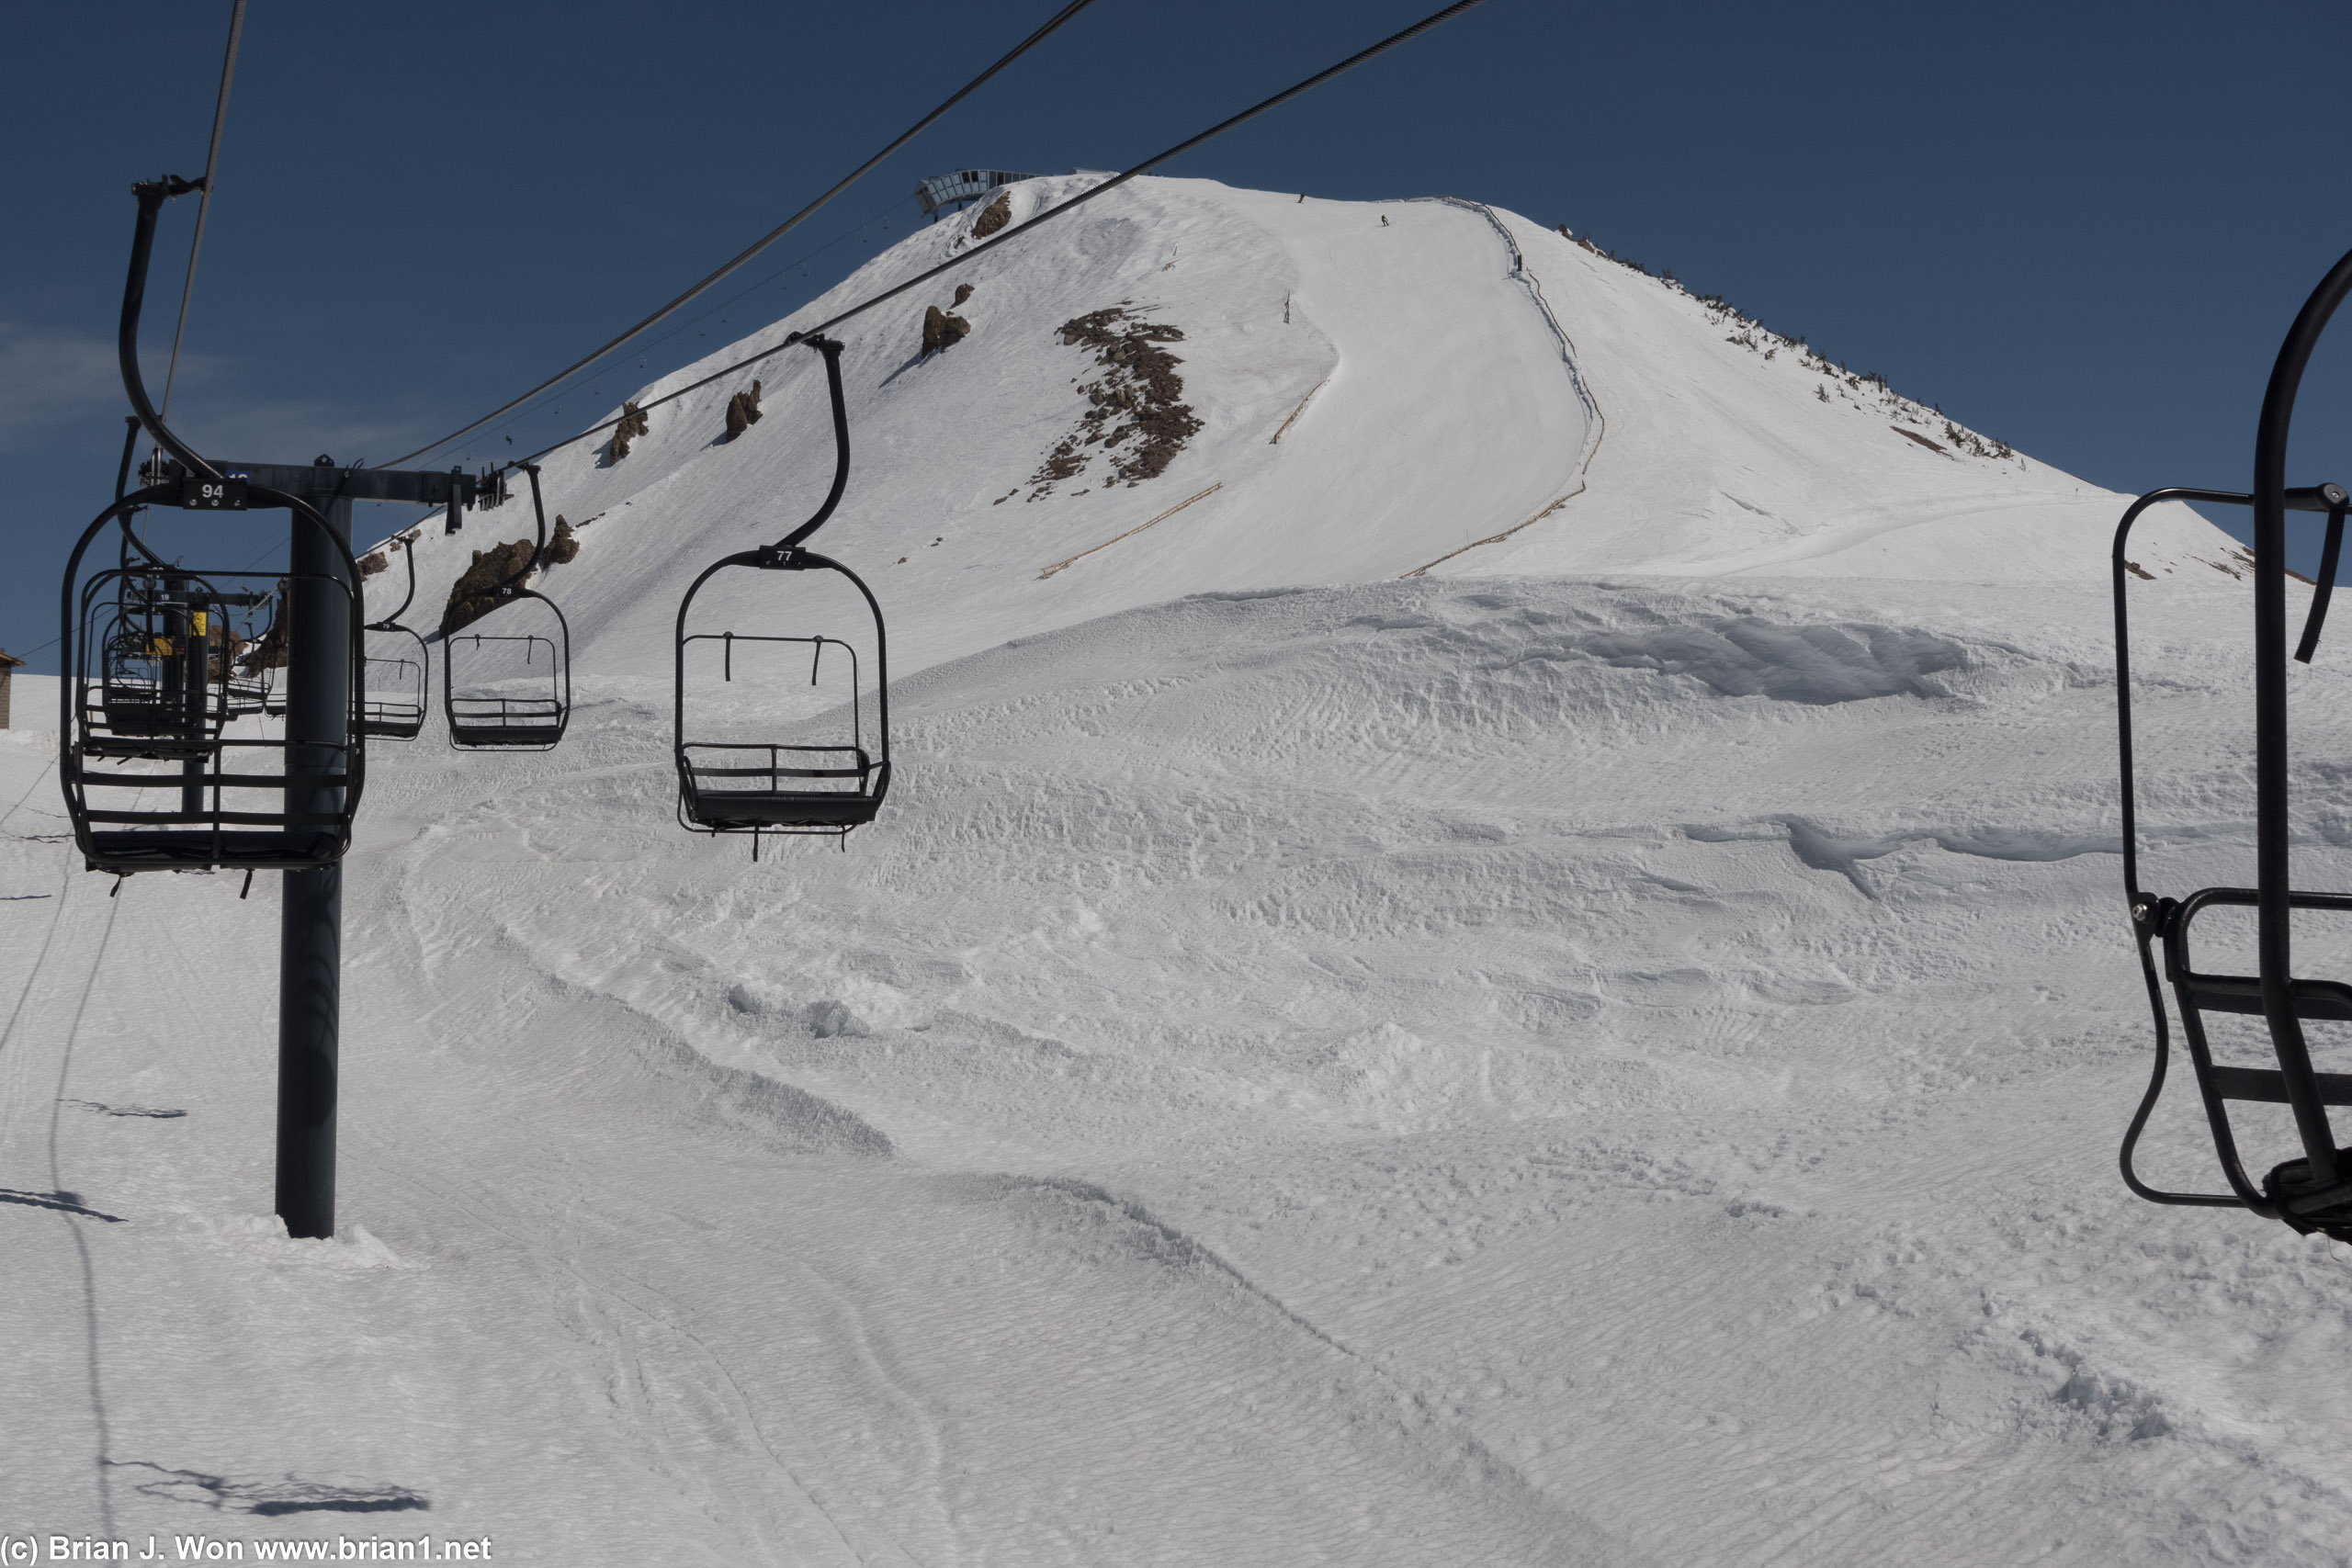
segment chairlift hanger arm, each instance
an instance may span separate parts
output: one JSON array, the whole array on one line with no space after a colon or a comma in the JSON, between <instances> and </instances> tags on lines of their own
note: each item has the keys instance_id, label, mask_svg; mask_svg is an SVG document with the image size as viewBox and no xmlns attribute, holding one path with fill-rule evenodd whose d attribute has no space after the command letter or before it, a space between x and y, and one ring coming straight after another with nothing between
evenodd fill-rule
<instances>
[{"instance_id":1,"label":"chairlift hanger arm","mask_svg":"<svg viewBox=\"0 0 2352 1568\"><path fill-rule=\"evenodd\" d=\"M125 498L138 439L141 427L138 417L126 415L126 436L114 489L116 502L119 504ZM137 508L131 508L119 513L119 521L124 541L120 561L128 569L130 549L135 548L152 563L160 566L166 564L138 536L130 525Z\"/></svg>"},{"instance_id":2,"label":"chairlift hanger arm","mask_svg":"<svg viewBox=\"0 0 2352 1568\"><path fill-rule=\"evenodd\" d=\"M2322 488L2334 492L2335 502L2328 509L2328 521L2321 558L2307 614L2305 626L2293 658L2305 665L2312 662L2329 606L2338 568L2347 508L2352 502L2340 487L2332 485Z\"/></svg>"},{"instance_id":3,"label":"chairlift hanger arm","mask_svg":"<svg viewBox=\"0 0 2352 1568\"><path fill-rule=\"evenodd\" d=\"M836 470L829 491L820 509L811 518L772 547L778 552L793 552L830 519L844 494L850 466L850 442L840 363L843 344L822 335L813 335L801 341L820 354L824 361L836 446Z\"/></svg>"},{"instance_id":4,"label":"chairlift hanger arm","mask_svg":"<svg viewBox=\"0 0 2352 1568\"><path fill-rule=\"evenodd\" d=\"M406 594L399 606L377 622L369 624L365 629L371 631L387 631L400 629L397 623L413 600L415 588L415 573L413 557L413 539L403 541L402 552L407 561L408 582Z\"/></svg>"},{"instance_id":5,"label":"chairlift hanger arm","mask_svg":"<svg viewBox=\"0 0 2352 1568\"><path fill-rule=\"evenodd\" d=\"M166 175L161 180L137 183L132 188L139 207L132 252L119 328L119 361L126 392L139 421L157 443L199 479L220 483L222 475L166 427L147 394L138 360L138 332L157 219L164 200L204 188L204 182Z\"/></svg>"},{"instance_id":6,"label":"chairlift hanger arm","mask_svg":"<svg viewBox=\"0 0 2352 1568\"><path fill-rule=\"evenodd\" d=\"M2264 1012L2307 1159L2294 1200L2305 1207L2341 1202L2352 1193L2343 1179L2335 1142L2291 992L2290 761L2286 670L2285 560L2286 466L2293 408L2310 356L2338 307L2352 291L2352 253L2346 254L2308 297L2282 344L2266 390L2256 434L2254 475L2257 957Z\"/></svg>"},{"instance_id":7,"label":"chairlift hanger arm","mask_svg":"<svg viewBox=\"0 0 2352 1568\"><path fill-rule=\"evenodd\" d=\"M137 439L141 430L140 420L134 415L126 415L126 437L114 487L114 500L119 503L128 492L128 482L135 457Z\"/></svg>"},{"instance_id":8,"label":"chairlift hanger arm","mask_svg":"<svg viewBox=\"0 0 2352 1568\"><path fill-rule=\"evenodd\" d=\"M526 462L520 465L528 478L534 508L537 536L535 550L518 570L491 591L491 597L503 602L529 592L524 586L530 575L545 563L548 536L538 467L535 463Z\"/></svg>"}]
</instances>

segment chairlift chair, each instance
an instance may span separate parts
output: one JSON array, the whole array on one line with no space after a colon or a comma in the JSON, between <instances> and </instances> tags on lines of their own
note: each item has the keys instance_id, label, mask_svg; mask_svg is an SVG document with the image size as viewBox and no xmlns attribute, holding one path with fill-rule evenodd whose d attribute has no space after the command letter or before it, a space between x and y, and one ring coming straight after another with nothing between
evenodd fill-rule
<instances>
[{"instance_id":1,"label":"chairlift chair","mask_svg":"<svg viewBox=\"0 0 2352 1568\"><path fill-rule=\"evenodd\" d=\"M358 721L361 663L356 568L338 540L336 570L317 574L209 572L174 567L168 576L143 563L82 573L88 547L126 505L175 506L185 487L172 483L144 489L108 508L85 530L70 557L62 598L61 779L77 844L92 870L300 869L331 863L345 852L365 777ZM222 604L275 599L280 581L314 593L336 594L349 613L350 646L342 736L300 735L243 704L232 712L230 645L213 635ZM299 498L254 486L248 491L252 504L289 508L299 522L335 539L324 518ZM243 593L229 586L242 578L264 585Z\"/></svg>"},{"instance_id":2,"label":"chairlift chair","mask_svg":"<svg viewBox=\"0 0 2352 1568\"><path fill-rule=\"evenodd\" d=\"M364 735L406 741L420 735L427 713L430 656L424 637L398 619L413 601L415 588L414 540L403 541L402 552L408 566L407 593L395 610L364 628L367 633L397 637L397 652L365 657L361 728Z\"/></svg>"},{"instance_id":3,"label":"chairlift chair","mask_svg":"<svg viewBox=\"0 0 2352 1568\"><path fill-rule=\"evenodd\" d=\"M225 697L227 716L232 719L256 715L281 716L285 711L282 692L278 691L271 668L253 668L238 671L233 667L226 689Z\"/></svg>"},{"instance_id":4,"label":"chairlift chair","mask_svg":"<svg viewBox=\"0 0 2352 1568\"><path fill-rule=\"evenodd\" d=\"M530 482L537 536L533 555L519 570L492 591L497 604L471 626L500 617L500 631L454 630L444 634L445 708L451 745L467 750L546 750L557 745L565 734L571 705L568 626L559 606L524 583L546 560L548 536L537 467L523 464ZM491 687L512 685L512 680L477 674L483 666L517 659L535 680L531 690L520 693ZM544 605L549 616L536 630L517 623L512 607L526 601ZM459 679L460 648L470 650L468 680ZM541 670L546 671L544 690L536 682Z\"/></svg>"},{"instance_id":5,"label":"chairlift chair","mask_svg":"<svg viewBox=\"0 0 2352 1568\"><path fill-rule=\"evenodd\" d=\"M808 521L775 544L729 555L706 568L681 601L676 623L673 749L679 784L677 813L681 826L700 834L752 834L754 859L762 834L844 836L875 818L889 785L887 637L882 611L867 585L849 567L801 547L829 519L842 498L848 476L849 443L840 367L841 344L827 338L806 339L824 358L836 443L836 472L825 502ZM696 643L718 644L722 681L733 682L738 646L804 645L809 650L809 682L814 685L831 649L850 660L850 696L831 739L690 739L687 725L688 649ZM731 569L788 572L831 571L855 587L872 617L875 655L874 712L869 722L862 666L852 642L816 630L782 634L688 630L688 616L696 596L714 577Z\"/></svg>"},{"instance_id":6,"label":"chairlift chair","mask_svg":"<svg viewBox=\"0 0 2352 1568\"><path fill-rule=\"evenodd\" d=\"M282 676L285 615L289 586L281 580L266 599L272 612L267 622L237 642L228 669L227 710L231 719L255 715L282 717L286 710Z\"/></svg>"},{"instance_id":7,"label":"chairlift chair","mask_svg":"<svg viewBox=\"0 0 2352 1568\"><path fill-rule=\"evenodd\" d=\"M170 176L133 186L140 209L119 332L119 361L133 419L186 472L126 494L130 434L115 498L84 530L70 554L61 590L60 778L65 807L85 863L93 870L308 869L337 862L346 850L364 784L365 753L358 727L362 671L359 573L345 542L319 510L302 498L222 473L169 431L146 394L138 361L137 330L157 215L164 201L197 187ZM287 595L288 633L332 625L335 637L297 639L313 647L302 709L277 726L256 714L228 723L229 638L215 658L214 611L267 602ZM239 570L217 573L166 561L124 525L143 509L248 510L256 506L292 513L297 567L284 575ZM122 528L123 542L117 566L83 574L90 547L109 525ZM144 655L134 659L125 635L147 637ZM241 578L268 586L236 592Z\"/></svg>"},{"instance_id":8,"label":"chairlift chair","mask_svg":"<svg viewBox=\"0 0 2352 1568\"><path fill-rule=\"evenodd\" d=\"M2128 908L2154 1019L2155 1047L2151 1080L2124 1137L2119 1159L2126 1183L2139 1197L2165 1205L2241 1207L2303 1232L2352 1242L2352 1151L2337 1147L2327 1110L2352 1106L2352 1073L2317 1071L2303 1025L2352 1022L2352 983L2296 976L2291 966L2290 923L2294 911L2352 912L2352 895L2299 890L2290 886L2285 516L2288 511L2324 513L2327 519L2320 570L2294 660L2311 662L2328 606L2352 496L2339 484L2290 488L2283 482L2292 407L2312 352L2335 309L2352 291L2352 254L2346 254L2308 299L2283 344L2267 387L2257 432L2254 490L2247 493L2176 488L2154 491L2135 500L2118 524L2112 556L2124 880ZM2126 549L2132 526L2148 508L2165 500L2248 506L2254 513L2256 879L2255 887L2210 886L2178 898L2153 896L2141 886L2132 720ZM2171 1033L2163 992L2168 983L2228 1191L2184 1193L2153 1187L2134 1169L2135 1149L2165 1086ZM2211 909L2235 908L2256 912L2256 974L2222 974L2199 969L2190 938L2198 919ZM2302 1156L2278 1162L2257 1183L2246 1171L2231 1107L2248 1103L2283 1105L2290 1111ZM2275 1066L2217 1064L2206 1026L2209 1013L2262 1019Z\"/></svg>"},{"instance_id":9,"label":"chairlift chair","mask_svg":"<svg viewBox=\"0 0 2352 1568\"><path fill-rule=\"evenodd\" d=\"M206 666L190 660L189 633L207 628L204 616L192 611L204 596L202 588L150 549L131 525L141 508L123 503L141 425L136 415L130 417L115 487L119 530L118 564L103 629L90 632L103 649L102 677L85 697L95 741L125 755L201 755L222 717L207 700Z\"/></svg>"},{"instance_id":10,"label":"chairlift chair","mask_svg":"<svg viewBox=\"0 0 2352 1568\"><path fill-rule=\"evenodd\" d=\"M93 595L91 637L101 656L97 681L83 693L83 711L90 725L90 743L110 755L180 759L208 755L225 716L205 681L205 653L192 644L188 597L185 578L151 575L135 568L111 579L111 603Z\"/></svg>"}]
</instances>

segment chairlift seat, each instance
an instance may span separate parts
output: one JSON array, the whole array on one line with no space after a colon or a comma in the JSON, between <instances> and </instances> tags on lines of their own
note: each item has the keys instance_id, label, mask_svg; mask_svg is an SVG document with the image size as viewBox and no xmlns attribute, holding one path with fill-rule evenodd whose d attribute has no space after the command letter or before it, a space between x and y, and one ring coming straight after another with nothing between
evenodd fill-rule
<instances>
[{"instance_id":1,"label":"chairlift seat","mask_svg":"<svg viewBox=\"0 0 2352 1568\"><path fill-rule=\"evenodd\" d=\"M84 717L98 721L85 725L83 748L91 756L181 761L209 759L219 748L217 716L209 705L197 715L194 725L187 706L148 694L127 693L112 687L102 688L95 706L85 706Z\"/></svg>"},{"instance_id":2,"label":"chairlift seat","mask_svg":"<svg viewBox=\"0 0 2352 1568\"><path fill-rule=\"evenodd\" d=\"M190 761L208 760L219 748L213 740L137 734L117 735L93 733L80 747L84 754L96 758Z\"/></svg>"},{"instance_id":3,"label":"chairlift seat","mask_svg":"<svg viewBox=\"0 0 2352 1568\"><path fill-rule=\"evenodd\" d=\"M153 694L127 693L108 688L101 695L101 710L107 729L119 736L171 737L187 728L187 714L185 705Z\"/></svg>"},{"instance_id":4,"label":"chairlift seat","mask_svg":"<svg viewBox=\"0 0 2352 1568\"><path fill-rule=\"evenodd\" d=\"M569 705L557 699L452 696L446 699L450 741L460 748L488 750L547 750L560 741L567 727Z\"/></svg>"},{"instance_id":5,"label":"chairlift seat","mask_svg":"<svg viewBox=\"0 0 2352 1568\"><path fill-rule=\"evenodd\" d=\"M341 858L345 841L339 833L321 831L224 830L217 833L193 829L155 832L95 829L89 834L85 861L91 869L123 872L203 870L226 864L254 869L306 869L333 863Z\"/></svg>"},{"instance_id":6,"label":"chairlift seat","mask_svg":"<svg viewBox=\"0 0 2352 1568\"><path fill-rule=\"evenodd\" d=\"M479 723L469 720L452 718L452 740L461 748L488 750L507 749L548 750L552 748L561 738L561 728L549 725L528 726L500 723Z\"/></svg>"},{"instance_id":7,"label":"chairlift seat","mask_svg":"<svg viewBox=\"0 0 2352 1568\"><path fill-rule=\"evenodd\" d=\"M2144 904L2141 919L2162 946L2163 976L2173 988L2195 1077L2228 1175L2235 1184L2244 1180L2227 1107L2228 1102L2292 1105L2286 1072L2277 1067L2245 1067L2215 1063L2203 1022L2205 1013L2263 1017L2265 1010L2260 976L2199 972L2191 963L2190 934L2196 917L2210 908L2257 908L2258 893L2251 888L2213 886L2177 901L2164 898ZM2289 1204L2289 1196L2301 1197L2308 1161L2297 1159L2275 1167L2261 1185L2267 1201L2292 1227L2352 1242L2352 1193L2335 1202ZM2294 1017L2304 1022L2352 1023L2352 983L2291 977L2286 994ZM2352 1073L2311 1072L2318 1104L2337 1108L2352 1107ZM2290 891L2288 904L2293 909L2352 912L2352 896Z\"/></svg>"},{"instance_id":8,"label":"chairlift seat","mask_svg":"<svg viewBox=\"0 0 2352 1568\"><path fill-rule=\"evenodd\" d=\"M727 792L691 795L687 804L687 817L698 825L718 830L814 829L826 831L872 823L881 803L875 796L843 792Z\"/></svg>"},{"instance_id":9,"label":"chairlift seat","mask_svg":"<svg viewBox=\"0 0 2352 1568\"><path fill-rule=\"evenodd\" d=\"M880 806L888 775L862 747L797 747L751 743L689 743L681 765L681 809L688 822L715 832L775 829L834 831L872 822ZM768 753L768 765L734 767L695 761L690 753L700 751ZM837 767L784 766L780 759L785 752L849 757L854 765ZM857 781L851 789L813 789L785 787L785 780L842 779ZM765 780L765 787L738 787L712 781Z\"/></svg>"},{"instance_id":10,"label":"chairlift seat","mask_svg":"<svg viewBox=\"0 0 2352 1568\"><path fill-rule=\"evenodd\" d=\"M360 732L368 737L401 739L413 739L422 732L425 716L423 705L413 703L389 703L371 701L367 704L360 721Z\"/></svg>"}]
</instances>

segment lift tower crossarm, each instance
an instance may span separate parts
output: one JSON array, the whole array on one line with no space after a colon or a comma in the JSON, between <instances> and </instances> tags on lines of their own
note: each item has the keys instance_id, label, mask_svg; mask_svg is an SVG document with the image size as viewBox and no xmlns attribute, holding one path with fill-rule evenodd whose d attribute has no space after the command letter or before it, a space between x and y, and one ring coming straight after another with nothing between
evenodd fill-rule
<instances>
[{"instance_id":1,"label":"lift tower crossarm","mask_svg":"<svg viewBox=\"0 0 2352 1568\"><path fill-rule=\"evenodd\" d=\"M220 474L268 489L310 494L325 491L340 499L446 506L454 495L461 505L473 505L479 497L481 482L477 476L458 471L378 469L214 460ZM183 464L166 460L161 481L175 484L187 476Z\"/></svg>"}]
</instances>

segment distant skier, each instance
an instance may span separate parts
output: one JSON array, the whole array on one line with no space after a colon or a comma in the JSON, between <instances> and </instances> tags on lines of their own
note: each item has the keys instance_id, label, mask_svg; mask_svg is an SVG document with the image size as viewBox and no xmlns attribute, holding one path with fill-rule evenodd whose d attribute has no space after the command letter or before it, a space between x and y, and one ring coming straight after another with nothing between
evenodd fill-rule
<instances>
[{"instance_id":1,"label":"distant skier","mask_svg":"<svg viewBox=\"0 0 2352 1568\"><path fill-rule=\"evenodd\" d=\"M1389 221L1384 213L1380 218L1381 226L1386 227L1389 226Z\"/></svg>"}]
</instances>

